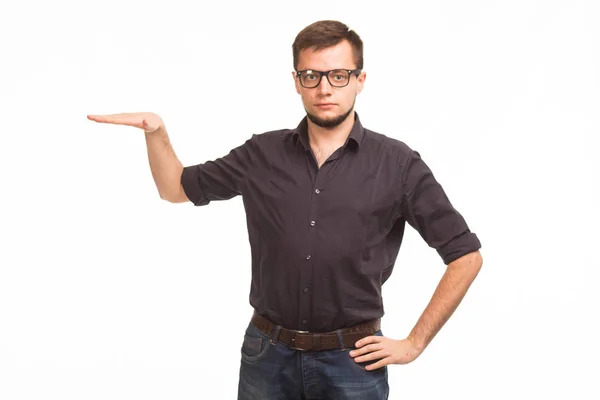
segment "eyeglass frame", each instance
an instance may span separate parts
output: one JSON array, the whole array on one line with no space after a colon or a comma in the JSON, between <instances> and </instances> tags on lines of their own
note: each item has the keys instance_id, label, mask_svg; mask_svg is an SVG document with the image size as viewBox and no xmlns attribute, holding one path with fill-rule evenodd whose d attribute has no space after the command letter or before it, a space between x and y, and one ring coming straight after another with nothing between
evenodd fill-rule
<instances>
[{"instance_id":1,"label":"eyeglass frame","mask_svg":"<svg viewBox=\"0 0 600 400\"><path fill-rule=\"evenodd\" d=\"M333 87L338 88L342 88L347 86L350 82L350 78L354 73L357 77L361 74L362 70L360 69L354 69L350 70L348 69L338 68L331 70L325 71L321 71L310 69L296 71L296 75L302 87L311 89L313 88L317 88L320 84L323 76L326 76L328 83ZM330 80L329 74L334 71L346 71L349 75L348 81L345 85L339 86L332 84ZM301 74L310 71L314 73L318 73L319 79L316 85L312 87L307 87L302 83Z\"/></svg>"}]
</instances>

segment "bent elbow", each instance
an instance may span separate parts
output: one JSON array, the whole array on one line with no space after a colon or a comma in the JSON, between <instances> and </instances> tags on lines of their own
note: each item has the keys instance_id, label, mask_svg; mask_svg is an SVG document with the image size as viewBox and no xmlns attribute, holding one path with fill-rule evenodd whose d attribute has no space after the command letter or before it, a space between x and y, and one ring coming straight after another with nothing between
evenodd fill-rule
<instances>
[{"instance_id":1,"label":"bent elbow","mask_svg":"<svg viewBox=\"0 0 600 400\"><path fill-rule=\"evenodd\" d=\"M167 201L171 203L183 203L189 201L189 200L183 189L184 188L179 187L181 188L177 191L173 193L160 193L160 198Z\"/></svg>"}]
</instances>

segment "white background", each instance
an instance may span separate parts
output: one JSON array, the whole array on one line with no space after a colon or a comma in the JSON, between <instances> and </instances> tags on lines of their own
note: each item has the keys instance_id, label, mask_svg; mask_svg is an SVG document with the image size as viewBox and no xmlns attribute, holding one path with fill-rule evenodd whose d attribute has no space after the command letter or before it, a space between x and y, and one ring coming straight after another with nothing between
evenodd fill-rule
<instances>
[{"instance_id":1,"label":"white background","mask_svg":"<svg viewBox=\"0 0 600 400\"><path fill-rule=\"evenodd\" d=\"M338 19L355 29L364 40L367 83L355 106L365 127L406 142L419 151L483 245L484 267L461 306L420 358L406 366L390 366L391 399L597 399L600 349L598 274L600 86L600 7L598 1L404 1L393 4L373 1L279 2L224 2L108 1L96 2L3 2L0 8L0 168L2 192L0 214L0 399L235 399L241 340L249 319L250 253L241 197L196 208L191 203L171 204L160 199L151 177L143 134L139 129L89 122L85 115L153 110L164 119L176 153L185 166L220 157L255 133L296 126L304 112L293 86L291 43L302 28L318 19ZM399 340L407 335L428 301L444 269L442 261L409 226L394 273L384 287L384 334Z\"/></svg>"}]
</instances>

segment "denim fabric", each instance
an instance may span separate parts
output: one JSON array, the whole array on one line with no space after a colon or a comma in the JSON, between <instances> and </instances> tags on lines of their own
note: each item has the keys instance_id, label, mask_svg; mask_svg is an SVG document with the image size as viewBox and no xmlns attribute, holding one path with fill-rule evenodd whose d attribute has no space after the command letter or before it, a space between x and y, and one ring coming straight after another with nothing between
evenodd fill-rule
<instances>
[{"instance_id":1,"label":"denim fabric","mask_svg":"<svg viewBox=\"0 0 600 400\"><path fill-rule=\"evenodd\" d=\"M376 362L356 363L348 352L353 348L317 351L307 351L293 350L280 343L271 343L271 338L260 331L251 322L246 329L241 350L241 363L238 390L238 400L299 400L328 399L383 400L388 398L389 392L387 367L371 371L366 371L365 366ZM383 332L379 331L374 334L381 336Z\"/></svg>"}]
</instances>

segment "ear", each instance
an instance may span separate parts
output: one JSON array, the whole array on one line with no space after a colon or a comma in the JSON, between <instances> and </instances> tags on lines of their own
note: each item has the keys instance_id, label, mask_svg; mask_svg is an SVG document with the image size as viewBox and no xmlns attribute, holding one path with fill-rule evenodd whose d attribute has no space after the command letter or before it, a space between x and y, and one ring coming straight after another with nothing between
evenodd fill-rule
<instances>
[{"instance_id":1,"label":"ear","mask_svg":"<svg viewBox=\"0 0 600 400\"><path fill-rule=\"evenodd\" d=\"M298 94L301 94L299 81L296 75L296 72L294 71L292 71L292 76L294 80L295 84L295 87Z\"/></svg>"},{"instance_id":2,"label":"ear","mask_svg":"<svg viewBox=\"0 0 600 400\"><path fill-rule=\"evenodd\" d=\"M363 89L365 83L366 77L366 72L362 71L360 74L357 78L357 85L356 94L359 94Z\"/></svg>"}]
</instances>

